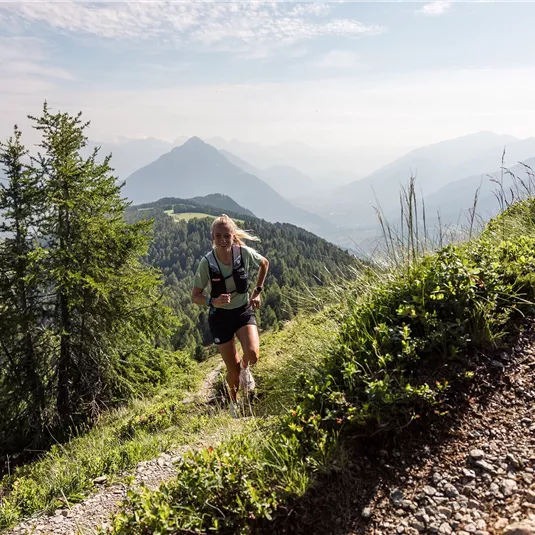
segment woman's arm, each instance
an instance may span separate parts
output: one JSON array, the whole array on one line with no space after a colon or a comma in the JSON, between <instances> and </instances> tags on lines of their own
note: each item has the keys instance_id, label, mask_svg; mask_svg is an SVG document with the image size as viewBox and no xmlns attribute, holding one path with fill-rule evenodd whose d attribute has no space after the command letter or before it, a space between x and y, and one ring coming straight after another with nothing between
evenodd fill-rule
<instances>
[{"instance_id":1,"label":"woman's arm","mask_svg":"<svg viewBox=\"0 0 535 535\"><path fill-rule=\"evenodd\" d=\"M252 306L254 308L258 308L261 302L260 293L255 289L258 287L262 287L264 283L269 267L269 262L267 258L263 257L261 261L260 261L258 273L256 286L252 294L250 299L249 306Z\"/></svg>"},{"instance_id":2,"label":"woman's arm","mask_svg":"<svg viewBox=\"0 0 535 535\"><path fill-rule=\"evenodd\" d=\"M204 288L195 287L192 290L191 298L193 303L200 305L208 305L207 301L207 297L202 293ZM230 303L230 298L231 298L230 294L223 294L216 298L211 299L211 303L215 306L226 304Z\"/></svg>"},{"instance_id":3,"label":"woman's arm","mask_svg":"<svg viewBox=\"0 0 535 535\"><path fill-rule=\"evenodd\" d=\"M268 259L264 257L261 261L259 267L257 280L256 287L261 287L264 285L265 279L266 278L269 267L269 263Z\"/></svg>"}]
</instances>

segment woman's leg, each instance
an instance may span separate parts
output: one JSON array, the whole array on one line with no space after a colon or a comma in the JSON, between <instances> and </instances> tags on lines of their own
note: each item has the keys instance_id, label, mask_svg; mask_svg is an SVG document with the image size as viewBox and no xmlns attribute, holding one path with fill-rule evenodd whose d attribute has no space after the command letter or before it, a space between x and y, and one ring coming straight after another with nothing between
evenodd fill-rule
<instances>
[{"instance_id":1,"label":"woman's leg","mask_svg":"<svg viewBox=\"0 0 535 535\"><path fill-rule=\"evenodd\" d=\"M236 334L240 342L243 352L243 361L245 369L250 364L254 364L258 361L259 351L259 338L257 325L253 324L242 326L236 333ZM238 361L238 373L239 371L239 359Z\"/></svg>"},{"instance_id":2,"label":"woman's leg","mask_svg":"<svg viewBox=\"0 0 535 535\"><path fill-rule=\"evenodd\" d=\"M231 400L236 402L236 396L239 386L240 364L240 360L234 340L233 338L231 341L217 346L225 364L227 369L227 382L229 387Z\"/></svg>"}]
</instances>

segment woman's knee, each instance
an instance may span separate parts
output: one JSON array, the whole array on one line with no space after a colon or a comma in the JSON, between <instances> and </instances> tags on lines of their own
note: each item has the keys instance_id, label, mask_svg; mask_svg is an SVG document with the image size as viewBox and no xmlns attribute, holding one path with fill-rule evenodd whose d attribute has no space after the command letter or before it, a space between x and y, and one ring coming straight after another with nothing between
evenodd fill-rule
<instances>
[{"instance_id":1,"label":"woman's knee","mask_svg":"<svg viewBox=\"0 0 535 535\"><path fill-rule=\"evenodd\" d=\"M255 364L258 360L259 352L259 348L256 346L246 346L243 348L244 352L244 360L250 364Z\"/></svg>"}]
</instances>

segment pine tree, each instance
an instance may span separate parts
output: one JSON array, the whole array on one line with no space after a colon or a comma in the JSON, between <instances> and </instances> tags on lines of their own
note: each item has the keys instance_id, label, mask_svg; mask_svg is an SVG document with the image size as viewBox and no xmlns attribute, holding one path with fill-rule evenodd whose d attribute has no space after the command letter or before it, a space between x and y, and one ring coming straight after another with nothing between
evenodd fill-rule
<instances>
[{"instance_id":1,"label":"pine tree","mask_svg":"<svg viewBox=\"0 0 535 535\"><path fill-rule=\"evenodd\" d=\"M33 439L40 436L48 423L46 408L48 390L47 361L48 353L46 323L46 313L42 305L39 272L39 218L43 208L43 196L38 177L31 173L23 161L27 156L27 151L21 143L21 133L15 125L14 135L4 144L0 142L0 161L5 173L5 182L0 185L0 232L3 238L0 247L0 358L0 441L6 449L30 445Z\"/></svg>"},{"instance_id":2,"label":"pine tree","mask_svg":"<svg viewBox=\"0 0 535 535\"><path fill-rule=\"evenodd\" d=\"M108 155L102 163L97 163L98 149L85 159L79 154L88 142L84 132L89 123L82 122L80 113L73 117L66 113L51 114L46 103L40 118L31 117L37 130L42 132L41 153L34 159L32 171L43 180L46 206L41 229L47 243L46 271L53 298L50 304L54 311L53 328L59 340L54 372L56 391L56 408L59 424L65 426L80 419L84 420L103 406L125 399L162 380L166 373L168 353L155 348L169 336L169 328L173 323L170 312L161 302L159 275L153 270L141 264L139 258L146 253L152 222L143 221L128 225L122 216L128 204L120 195L120 186L111 172Z\"/></svg>"}]
</instances>

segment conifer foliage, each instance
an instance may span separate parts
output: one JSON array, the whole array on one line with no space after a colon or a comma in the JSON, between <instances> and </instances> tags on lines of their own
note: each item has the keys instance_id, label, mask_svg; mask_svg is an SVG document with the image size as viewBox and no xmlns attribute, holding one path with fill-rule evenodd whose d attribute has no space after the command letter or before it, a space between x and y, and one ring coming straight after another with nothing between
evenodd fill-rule
<instances>
[{"instance_id":1,"label":"conifer foliage","mask_svg":"<svg viewBox=\"0 0 535 535\"><path fill-rule=\"evenodd\" d=\"M20 131L15 127L14 135L0 147L0 162L5 174L0 190L0 403L0 450L17 451L19 447L47 443L49 438L90 420L102 409L151 388L164 380L175 358L164 344L176 322L169 309L162 304L158 272L139 262L149 246L151 222L126 223L123 216L127 204L113 175L109 157L97 164L97 149L86 159L79 154L88 141L84 133L89 124L82 122L81 114L52 113L45 102L41 117L29 117L42 136L38 154L30 157L22 144Z\"/></svg>"}]
</instances>

